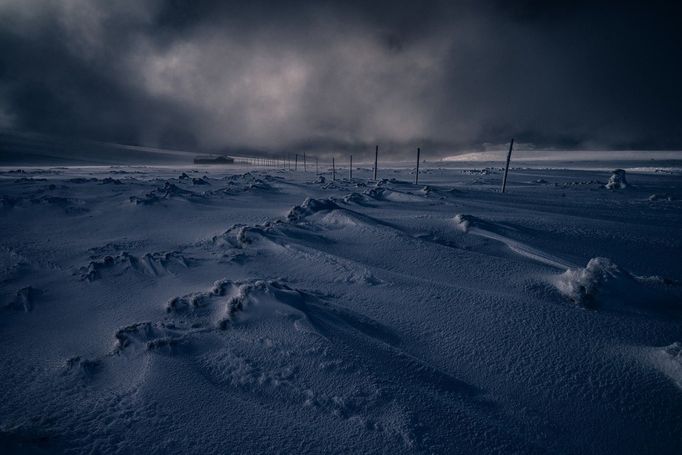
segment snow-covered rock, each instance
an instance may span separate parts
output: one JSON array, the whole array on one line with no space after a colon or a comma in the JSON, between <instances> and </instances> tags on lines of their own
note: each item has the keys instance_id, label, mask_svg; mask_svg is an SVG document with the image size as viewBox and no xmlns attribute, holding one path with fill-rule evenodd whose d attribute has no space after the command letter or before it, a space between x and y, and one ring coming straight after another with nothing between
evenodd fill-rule
<instances>
[{"instance_id":1,"label":"snow-covered rock","mask_svg":"<svg viewBox=\"0 0 682 455\"><path fill-rule=\"evenodd\" d=\"M626 174L625 170L621 169L615 169L609 179L606 185L606 189L624 189L628 187L628 184L626 180Z\"/></svg>"}]
</instances>

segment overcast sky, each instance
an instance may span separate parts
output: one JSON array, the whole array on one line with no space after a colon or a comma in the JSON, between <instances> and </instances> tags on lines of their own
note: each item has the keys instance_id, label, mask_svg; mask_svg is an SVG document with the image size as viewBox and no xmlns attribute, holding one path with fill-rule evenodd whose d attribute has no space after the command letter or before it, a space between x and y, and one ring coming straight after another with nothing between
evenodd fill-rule
<instances>
[{"instance_id":1,"label":"overcast sky","mask_svg":"<svg viewBox=\"0 0 682 455\"><path fill-rule=\"evenodd\" d=\"M231 147L271 150L364 149L379 143L394 151L422 144L444 155L507 141L512 136L525 143L561 148L682 149L682 76L680 69L682 35L678 2L520 1L299 1L115 0L0 0L0 129L26 131L62 137L162 147L200 149Z\"/></svg>"}]
</instances>

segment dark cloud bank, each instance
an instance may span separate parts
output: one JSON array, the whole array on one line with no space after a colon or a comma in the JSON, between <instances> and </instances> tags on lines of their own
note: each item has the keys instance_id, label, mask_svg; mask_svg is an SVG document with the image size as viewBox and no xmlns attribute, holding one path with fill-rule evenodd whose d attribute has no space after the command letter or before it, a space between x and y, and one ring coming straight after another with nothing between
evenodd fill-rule
<instances>
[{"instance_id":1,"label":"dark cloud bank","mask_svg":"<svg viewBox=\"0 0 682 455\"><path fill-rule=\"evenodd\" d=\"M420 143L437 154L449 154L507 141L511 136L540 147L647 149L682 148L682 87L678 60L682 34L675 2L542 2L538 1L380 2L247 2L131 0L1 0L0 5L0 129L31 132L72 140L87 140L194 150L328 151L369 150L378 142L397 154Z\"/></svg>"}]
</instances>

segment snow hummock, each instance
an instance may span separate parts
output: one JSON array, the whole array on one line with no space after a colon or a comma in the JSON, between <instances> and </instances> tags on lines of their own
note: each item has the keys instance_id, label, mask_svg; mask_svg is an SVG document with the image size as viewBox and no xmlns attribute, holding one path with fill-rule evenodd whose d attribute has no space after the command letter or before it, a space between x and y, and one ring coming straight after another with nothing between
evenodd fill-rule
<instances>
[{"instance_id":1,"label":"snow hummock","mask_svg":"<svg viewBox=\"0 0 682 455\"><path fill-rule=\"evenodd\" d=\"M454 216L454 221L459 229L463 232L467 233L471 225L474 221L474 217L468 215L462 214L458 214Z\"/></svg>"},{"instance_id":2,"label":"snow hummock","mask_svg":"<svg viewBox=\"0 0 682 455\"><path fill-rule=\"evenodd\" d=\"M578 304L588 306L593 304L603 286L610 281L628 277L629 275L625 273L615 264L608 258L597 257L590 259L586 267L570 269L558 277L555 284L558 290L565 296Z\"/></svg>"},{"instance_id":3,"label":"snow hummock","mask_svg":"<svg viewBox=\"0 0 682 455\"><path fill-rule=\"evenodd\" d=\"M287 219L292 222L299 221L315 213L322 211L328 211L338 209L339 207L332 199L318 199L307 197L301 205L294 206L287 215Z\"/></svg>"},{"instance_id":4,"label":"snow hummock","mask_svg":"<svg viewBox=\"0 0 682 455\"><path fill-rule=\"evenodd\" d=\"M621 169L615 169L609 179L605 187L608 189L624 189L628 187L626 179L626 174L625 170Z\"/></svg>"}]
</instances>

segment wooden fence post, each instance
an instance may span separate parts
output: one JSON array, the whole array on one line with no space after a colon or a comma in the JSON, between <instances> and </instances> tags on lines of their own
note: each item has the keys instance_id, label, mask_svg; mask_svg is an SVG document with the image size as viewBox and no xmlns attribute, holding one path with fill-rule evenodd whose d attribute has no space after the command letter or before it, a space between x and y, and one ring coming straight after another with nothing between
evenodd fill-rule
<instances>
[{"instance_id":1,"label":"wooden fence post","mask_svg":"<svg viewBox=\"0 0 682 455\"><path fill-rule=\"evenodd\" d=\"M503 180L501 192L503 193L505 192L508 173L513 146L514 142L514 138L512 138L510 144L508 153L506 161L506 165Z\"/></svg>"},{"instance_id":2,"label":"wooden fence post","mask_svg":"<svg viewBox=\"0 0 682 455\"><path fill-rule=\"evenodd\" d=\"M374 179L376 182L377 178L377 174L378 158L378 150L379 146L377 145L376 144L375 152L375 156L374 173Z\"/></svg>"},{"instance_id":3,"label":"wooden fence post","mask_svg":"<svg viewBox=\"0 0 682 455\"><path fill-rule=\"evenodd\" d=\"M352 180L352 155L350 155L349 173L349 179Z\"/></svg>"},{"instance_id":4,"label":"wooden fence post","mask_svg":"<svg viewBox=\"0 0 682 455\"><path fill-rule=\"evenodd\" d=\"M418 146L417 153L417 163L415 179L415 184L418 184L419 173L420 157L420 149Z\"/></svg>"}]
</instances>

